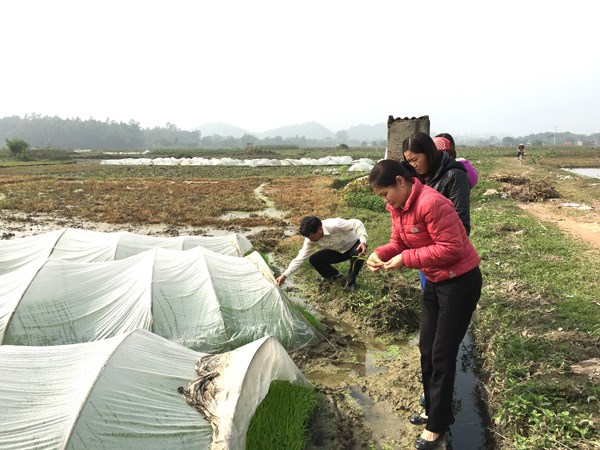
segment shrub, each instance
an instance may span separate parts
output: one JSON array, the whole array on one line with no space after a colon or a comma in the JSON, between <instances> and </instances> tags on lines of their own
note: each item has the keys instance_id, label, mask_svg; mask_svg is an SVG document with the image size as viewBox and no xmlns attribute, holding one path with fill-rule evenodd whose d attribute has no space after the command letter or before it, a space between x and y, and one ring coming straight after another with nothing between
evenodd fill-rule
<instances>
[{"instance_id":1,"label":"shrub","mask_svg":"<svg viewBox=\"0 0 600 450\"><path fill-rule=\"evenodd\" d=\"M23 158L26 151L29 150L30 146L27 142L21 139L10 139L6 138L5 140L7 148L8 148L13 156L17 158Z\"/></svg>"}]
</instances>

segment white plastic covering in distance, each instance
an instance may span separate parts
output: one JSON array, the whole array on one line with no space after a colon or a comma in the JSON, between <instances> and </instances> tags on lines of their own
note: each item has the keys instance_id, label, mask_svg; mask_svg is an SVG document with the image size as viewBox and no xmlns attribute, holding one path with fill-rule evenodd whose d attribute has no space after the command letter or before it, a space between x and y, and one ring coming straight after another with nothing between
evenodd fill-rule
<instances>
[{"instance_id":1,"label":"white plastic covering in distance","mask_svg":"<svg viewBox=\"0 0 600 450\"><path fill-rule=\"evenodd\" d=\"M175 250L186 250L197 247L202 247L221 254L235 256L243 256L252 250L252 245L246 237L238 233L233 233L222 236L185 236L171 237L149 236L127 232L101 232L69 228L12 240L0 241L0 275L16 269L40 257L60 258L71 261L86 262L108 261L125 258L153 248L165 248Z\"/></svg>"},{"instance_id":2,"label":"white plastic covering in distance","mask_svg":"<svg viewBox=\"0 0 600 450\"><path fill-rule=\"evenodd\" d=\"M113 165L165 165L174 166L178 165L217 166L234 166L253 167L276 166L315 166L348 165L353 163L352 157L348 156L328 156L320 158L280 159L269 159L265 158L253 159L211 158L194 157L190 158L159 157L155 158L131 158L102 160L100 164Z\"/></svg>"},{"instance_id":3,"label":"white plastic covering in distance","mask_svg":"<svg viewBox=\"0 0 600 450\"><path fill-rule=\"evenodd\" d=\"M367 158L361 158L361 159L354 161L353 165L347 169L349 170L347 171L359 171L370 172L373 168L375 164L371 159Z\"/></svg>"},{"instance_id":4,"label":"white plastic covering in distance","mask_svg":"<svg viewBox=\"0 0 600 450\"><path fill-rule=\"evenodd\" d=\"M198 351L213 353L230 350L267 335L275 336L286 349L291 350L318 342L317 333L275 283L272 273L256 252L244 258L223 255L198 247L185 251L155 249L117 261L87 263L73 262L60 259L38 259L23 267L0 276L0 343L15 345L60 345L98 340L141 328Z\"/></svg>"},{"instance_id":5,"label":"white plastic covering in distance","mask_svg":"<svg viewBox=\"0 0 600 450\"><path fill-rule=\"evenodd\" d=\"M185 348L144 330L137 331L97 342L50 347L0 346L0 449L22 450L97 449L211 449L213 428L201 414L186 403L186 399L177 391L196 377L194 364L206 355ZM223 355L223 370L217 377L220 389L214 411L220 424L221 449L244 450L248 424L257 406L267 394L270 382L277 379L304 384L308 383L285 351L273 337L265 337Z\"/></svg>"}]
</instances>

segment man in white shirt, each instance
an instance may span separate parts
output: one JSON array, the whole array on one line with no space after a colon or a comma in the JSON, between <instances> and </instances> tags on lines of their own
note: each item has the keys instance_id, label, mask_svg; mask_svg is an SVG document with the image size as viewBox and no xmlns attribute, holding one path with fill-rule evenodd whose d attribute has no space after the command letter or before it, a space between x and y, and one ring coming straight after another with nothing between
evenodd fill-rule
<instances>
[{"instance_id":1,"label":"man in white shirt","mask_svg":"<svg viewBox=\"0 0 600 450\"><path fill-rule=\"evenodd\" d=\"M331 218L322 220L314 216L308 216L302 219L300 226L300 234L306 238L299 253L290 263L287 269L276 279L277 285L282 285L291 274L301 267L307 258L311 264L325 280L335 280L344 277L332 264L350 260L350 269L344 287L347 291L356 287L355 280L365 261L357 258L366 253L368 236L364 224L358 219Z\"/></svg>"}]
</instances>

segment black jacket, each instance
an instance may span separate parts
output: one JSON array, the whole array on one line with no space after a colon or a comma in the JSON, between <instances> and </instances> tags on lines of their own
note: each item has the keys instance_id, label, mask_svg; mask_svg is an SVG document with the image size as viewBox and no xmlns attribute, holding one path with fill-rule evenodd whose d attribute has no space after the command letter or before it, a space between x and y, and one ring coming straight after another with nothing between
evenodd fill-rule
<instances>
[{"instance_id":1,"label":"black jacket","mask_svg":"<svg viewBox=\"0 0 600 450\"><path fill-rule=\"evenodd\" d=\"M440 165L434 175L425 179L425 183L433 188L452 201L457 212L465 228L468 236L470 233L470 193L471 189L467 172L463 164L452 159L448 153L443 151Z\"/></svg>"}]
</instances>

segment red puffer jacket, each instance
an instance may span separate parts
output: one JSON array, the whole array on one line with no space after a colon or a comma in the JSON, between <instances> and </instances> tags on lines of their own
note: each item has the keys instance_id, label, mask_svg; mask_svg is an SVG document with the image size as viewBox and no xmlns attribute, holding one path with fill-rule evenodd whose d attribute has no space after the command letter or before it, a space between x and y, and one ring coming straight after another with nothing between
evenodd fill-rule
<instances>
[{"instance_id":1,"label":"red puffer jacket","mask_svg":"<svg viewBox=\"0 0 600 450\"><path fill-rule=\"evenodd\" d=\"M434 282L440 282L463 274L477 267L480 262L480 258L468 237L464 227L451 201L432 188L423 184L416 178L412 178L413 184L412 191L403 209L397 209L387 205L392 217L392 229L391 238L388 244L375 249L381 260L386 261L401 253L405 267L422 270L426 278Z\"/></svg>"}]
</instances>

